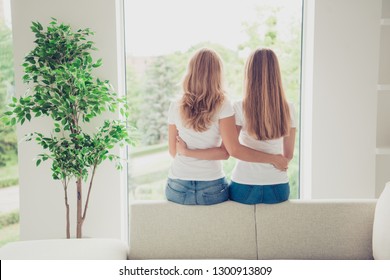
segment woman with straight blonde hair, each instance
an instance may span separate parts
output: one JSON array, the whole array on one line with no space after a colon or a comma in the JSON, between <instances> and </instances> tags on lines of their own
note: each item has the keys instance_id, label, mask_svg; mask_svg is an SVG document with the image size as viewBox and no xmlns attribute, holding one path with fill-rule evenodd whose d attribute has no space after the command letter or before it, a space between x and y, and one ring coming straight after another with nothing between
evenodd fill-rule
<instances>
[{"instance_id":1,"label":"woman with straight blonde hair","mask_svg":"<svg viewBox=\"0 0 390 280\"><path fill-rule=\"evenodd\" d=\"M242 146L238 141L238 135L235 125L233 106L225 94L222 78L223 74L222 61L216 52L210 49L204 48L197 51L190 60L183 81L183 94L180 99L171 103L168 115L169 132L168 136L169 150L173 160L169 173L166 189L166 196L168 200L176 203L192 205L199 204L206 205L220 203L228 199L228 185L222 167L221 159L228 159L229 154L248 161L270 163L282 170L287 169L287 160L281 155L271 155ZM182 148L185 140L186 147Z\"/></svg>"},{"instance_id":2,"label":"woman with straight blonde hair","mask_svg":"<svg viewBox=\"0 0 390 280\"><path fill-rule=\"evenodd\" d=\"M296 129L294 108L292 104L287 102L283 89L278 59L274 52L269 49L257 49L248 57L245 69L244 92L243 100L234 104L236 123L237 127L240 131L240 143L253 149L272 154L282 154L290 161L293 157ZM245 204L268 203L278 203L288 199L290 191L288 176L286 170L278 170L272 165L261 163L254 163L238 160L232 174L232 180L230 186L230 199Z\"/></svg>"}]
</instances>

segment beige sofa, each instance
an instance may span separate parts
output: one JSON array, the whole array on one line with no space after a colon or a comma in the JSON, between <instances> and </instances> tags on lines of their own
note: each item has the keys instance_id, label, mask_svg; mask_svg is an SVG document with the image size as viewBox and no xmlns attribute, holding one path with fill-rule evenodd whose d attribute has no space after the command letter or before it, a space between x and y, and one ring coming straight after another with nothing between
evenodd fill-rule
<instances>
[{"instance_id":1,"label":"beige sofa","mask_svg":"<svg viewBox=\"0 0 390 280\"><path fill-rule=\"evenodd\" d=\"M379 200L291 200L277 205L244 205L230 201L212 206L183 206L164 201L148 203L144 202L131 204L130 213L130 242L129 259L374 259L390 259L390 183L388 183Z\"/></svg>"},{"instance_id":2,"label":"beige sofa","mask_svg":"<svg viewBox=\"0 0 390 280\"><path fill-rule=\"evenodd\" d=\"M369 259L373 259L372 242L372 233L376 200L342 200L336 201L314 200L308 201L292 200L276 205L245 205L229 201L221 204L210 206L184 206L167 202L137 203L131 205L130 247L129 258L134 259Z\"/></svg>"},{"instance_id":3,"label":"beige sofa","mask_svg":"<svg viewBox=\"0 0 390 280\"><path fill-rule=\"evenodd\" d=\"M0 248L0 259L177 259L383 259L390 260L390 184L389 182L379 200L293 200L275 205L244 205L230 201L212 206L185 206L171 203L166 201L134 203L130 205L130 246L119 240L94 238L66 240L62 239L47 240L22 241L10 243Z\"/></svg>"}]
</instances>

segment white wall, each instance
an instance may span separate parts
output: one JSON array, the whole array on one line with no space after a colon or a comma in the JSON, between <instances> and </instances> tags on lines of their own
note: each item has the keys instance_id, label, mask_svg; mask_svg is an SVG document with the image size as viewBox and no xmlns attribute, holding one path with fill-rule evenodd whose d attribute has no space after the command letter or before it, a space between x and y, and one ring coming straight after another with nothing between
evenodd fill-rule
<instances>
[{"instance_id":1,"label":"white wall","mask_svg":"<svg viewBox=\"0 0 390 280\"><path fill-rule=\"evenodd\" d=\"M23 70L21 66L24 56L34 47L33 43L34 39L30 26L32 21L39 21L45 26L51 21L51 17L57 18L59 22L63 22L71 25L76 29L90 27L96 34L90 39L95 42L98 50L93 56L103 59L103 66L97 70L96 75L104 79L110 80L117 92L123 94L124 90L123 83L123 47L120 29L121 16L119 7L122 3L118 0L33 0L12 0L12 24L14 45L16 95L23 95L27 87L22 82ZM65 212L63 188L60 182L51 180L50 163L45 164L37 168L33 160L36 155L41 152L40 148L32 142L19 144L20 200L20 235L22 240L30 239L61 238L65 237ZM127 205L125 197L126 187L125 176L120 176L111 163L105 163L98 169L84 227L84 236L118 238L127 241ZM39 119L18 128L18 137L20 138L27 133L34 131L48 132L53 126L48 119ZM75 185L68 192L74 204L75 198ZM71 224L73 236L75 234L75 221ZM94 125L98 125L100 121L94 121ZM75 217L75 210L70 214ZM118 116L109 116L114 119ZM85 189L84 198L87 194Z\"/></svg>"},{"instance_id":2,"label":"white wall","mask_svg":"<svg viewBox=\"0 0 390 280\"><path fill-rule=\"evenodd\" d=\"M303 137L301 178L304 198L373 198L375 194L376 101L376 88L378 73L379 41L379 26L381 10L381 0L375 0L305 0L305 6L308 20L304 24L304 43L303 56L305 57L303 67L303 104L302 129L305 133Z\"/></svg>"}]
</instances>

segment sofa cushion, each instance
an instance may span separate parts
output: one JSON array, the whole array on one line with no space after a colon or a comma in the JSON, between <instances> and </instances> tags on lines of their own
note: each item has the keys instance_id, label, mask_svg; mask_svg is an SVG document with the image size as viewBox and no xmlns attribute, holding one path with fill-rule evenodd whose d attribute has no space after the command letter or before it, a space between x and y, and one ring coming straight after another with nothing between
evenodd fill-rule
<instances>
[{"instance_id":1,"label":"sofa cushion","mask_svg":"<svg viewBox=\"0 0 390 280\"><path fill-rule=\"evenodd\" d=\"M373 253L374 259L390 260L390 182L388 182L379 198L376 206L375 213L373 231L373 237L372 241L373 245Z\"/></svg>"},{"instance_id":2,"label":"sofa cushion","mask_svg":"<svg viewBox=\"0 0 390 280\"><path fill-rule=\"evenodd\" d=\"M256 243L254 213L254 206L240 204L230 201L208 206L195 206L181 205L165 201L157 201L149 202L142 201L130 204L130 246L129 259L136 259L251 259L256 259Z\"/></svg>"},{"instance_id":3,"label":"sofa cushion","mask_svg":"<svg viewBox=\"0 0 390 280\"><path fill-rule=\"evenodd\" d=\"M278 204L270 205L256 205L256 213L258 244L258 259L372 259L372 230L376 200L293 200Z\"/></svg>"},{"instance_id":4,"label":"sofa cushion","mask_svg":"<svg viewBox=\"0 0 390 280\"><path fill-rule=\"evenodd\" d=\"M128 248L127 244L117 239L84 238L82 239L58 239L40 240L20 241L9 243L0 248L0 259L5 260L89 260L123 260L127 259Z\"/></svg>"}]
</instances>

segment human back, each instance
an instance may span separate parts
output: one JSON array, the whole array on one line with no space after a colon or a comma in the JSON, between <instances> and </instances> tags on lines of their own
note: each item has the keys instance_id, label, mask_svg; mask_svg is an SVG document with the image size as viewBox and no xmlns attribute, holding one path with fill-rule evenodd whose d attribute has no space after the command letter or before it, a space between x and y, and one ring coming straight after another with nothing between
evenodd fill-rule
<instances>
[{"instance_id":1,"label":"human back","mask_svg":"<svg viewBox=\"0 0 390 280\"><path fill-rule=\"evenodd\" d=\"M269 163L258 163L245 161L238 159L232 173L231 177L233 181L239 182L244 184L263 185L283 183L287 183L289 180L287 171L278 169L273 165ZM243 101L234 102L234 109L235 113L236 125L241 126L241 130L239 136L239 142L243 145L262 152L275 155L284 153L283 149L284 137L280 137L272 139L262 140L258 139L248 131L248 125L243 115ZM295 127L295 120L293 119L294 111L292 104L290 104L289 111L292 117L291 122L291 127Z\"/></svg>"},{"instance_id":2,"label":"human back","mask_svg":"<svg viewBox=\"0 0 390 280\"><path fill-rule=\"evenodd\" d=\"M225 92L223 87L222 74L222 62L217 53L210 49L202 48L194 54L189 63L186 74L183 80L183 95L180 100L180 114L185 127L192 129L197 132L202 132L208 130L211 124L216 122L215 115L222 105L225 100Z\"/></svg>"},{"instance_id":3,"label":"human back","mask_svg":"<svg viewBox=\"0 0 390 280\"><path fill-rule=\"evenodd\" d=\"M256 150L271 154L281 154L291 160L295 141L295 127L294 108L291 103L288 103L283 89L279 63L275 53L269 49L256 49L249 57L246 63L245 69L244 92L243 100L235 103L234 105L236 124L240 129L239 141L243 145ZM232 199L242 201L240 194L244 191L253 193L258 192L257 197L244 203L252 204L261 202L270 203L276 203L287 199L289 193L288 176L286 170L280 170L271 164L265 163L257 163L238 160L232 174L231 193ZM271 194L284 188L284 190L279 198L273 199L268 202L263 195L267 189L272 189Z\"/></svg>"},{"instance_id":4,"label":"human back","mask_svg":"<svg viewBox=\"0 0 390 280\"><path fill-rule=\"evenodd\" d=\"M184 122L180 117L179 111L180 101L176 101L171 104L169 116L171 116L169 120L170 124L174 122L179 136L187 143L188 148L195 150L215 148L221 146L222 140L219 131L219 126L218 119L233 115L233 109L230 103L227 100L215 114L216 121L211 122L208 129L204 131L195 131L194 129L187 127ZM188 180L214 180L225 176L222 168L222 164L221 160L215 160L199 159L185 156L181 154L177 154L174 158L169 173L169 177Z\"/></svg>"},{"instance_id":5,"label":"human back","mask_svg":"<svg viewBox=\"0 0 390 280\"><path fill-rule=\"evenodd\" d=\"M187 144L190 149L207 149L221 146L222 140L219 131L219 119L232 116L234 112L231 104L226 97L222 82L222 63L217 53L210 49L203 48L197 51L193 56L188 64L188 68L183 80L183 94L181 98L171 103L169 111L169 116L168 123L175 126L177 133ZM204 160L192 158L177 154L174 158L172 166L168 177L173 178L189 180L212 180L224 177L221 160Z\"/></svg>"},{"instance_id":6,"label":"human back","mask_svg":"<svg viewBox=\"0 0 390 280\"><path fill-rule=\"evenodd\" d=\"M245 121L245 128L252 137L259 140L265 140L276 139L288 135L290 126L290 117L289 106L286 99L282 84L280 69L277 57L273 51L269 49L257 49L248 59L245 68L244 95L242 104L243 110L243 118Z\"/></svg>"},{"instance_id":7,"label":"human back","mask_svg":"<svg viewBox=\"0 0 390 280\"><path fill-rule=\"evenodd\" d=\"M214 50L204 48L197 51L190 60L183 81L183 93L181 98L171 103L168 114L169 134L169 150L173 160L169 171L166 192L167 200L182 204L214 204L228 200L228 185L222 167L221 159L227 154L223 149L219 149L222 143L219 127L219 119L234 116L233 106L225 96L222 80L222 61ZM215 159L199 159L186 156L177 152L176 145L178 137L186 141L188 146L194 149L211 149L215 148L217 156Z\"/></svg>"}]
</instances>

